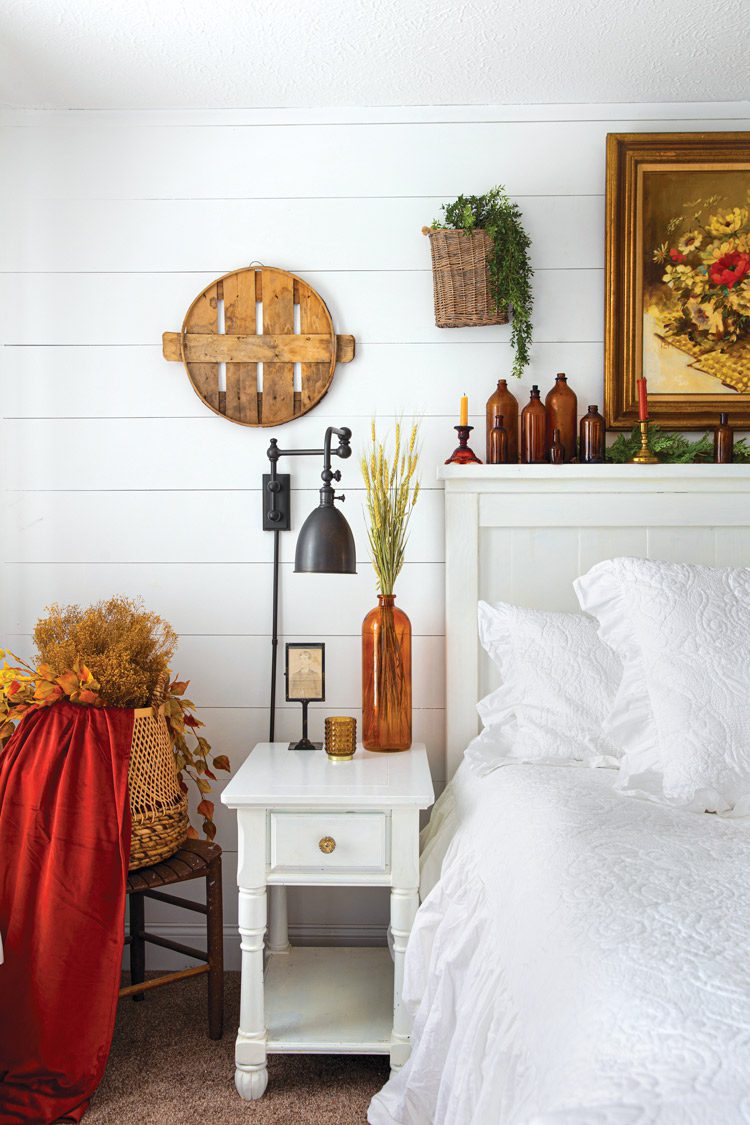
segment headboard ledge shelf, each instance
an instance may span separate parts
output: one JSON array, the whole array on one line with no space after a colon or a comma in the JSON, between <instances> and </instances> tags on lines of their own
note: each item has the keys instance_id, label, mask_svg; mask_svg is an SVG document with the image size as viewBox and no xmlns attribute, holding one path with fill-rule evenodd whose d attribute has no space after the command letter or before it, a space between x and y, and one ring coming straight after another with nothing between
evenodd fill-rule
<instances>
[{"instance_id":1,"label":"headboard ledge shelf","mask_svg":"<svg viewBox=\"0 0 750 1125\"><path fill-rule=\"evenodd\" d=\"M437 477L444 483L446 551L447 777L451 777L461 760L465 747L478 731L476 701L497 686L495 671L477 643L477 600L501 601L543 610L578 611L571 581L602 559L626 555L710 565L750 566L750 465L672 465L441 466Z\"/></svg>"},{"instance_id":2,"label":"headboard ledge shelf","mask_svg":"<svg viewBox=\"0 0 750 1125\"><path fill-rule=\"evenodd\" d=\"M689 487L706 484L713 488L720 484L724 488L729 481L750 485L750 463L726 464L670 464L648 465L618 464L590 465L577 464L555 465L540 464L534 465L513 464L499 465L458 465L440 466L436 477L445 483L446 490L466 492L503 491L506 487L519 485L528 490L544 492L549 490L587 492L593 487L639 489L659 488L666 484L671 488L682 482Z\"/></svg>"}]
</instances>

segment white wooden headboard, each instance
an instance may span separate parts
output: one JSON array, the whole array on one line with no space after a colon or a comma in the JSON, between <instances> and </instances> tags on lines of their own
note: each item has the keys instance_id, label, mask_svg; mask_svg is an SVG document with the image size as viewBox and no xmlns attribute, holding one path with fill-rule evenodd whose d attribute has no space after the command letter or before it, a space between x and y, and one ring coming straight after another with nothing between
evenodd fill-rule
<instances>
[{"instance_id":1,"label":"white wooden headboard","mask_svg":"<svg viewBox=\"0 0 750 1125\"><path fill-rule=\"evenodd\" d=\"M447 710L447 778L455 772L465 748L479 728L475 702L498 684L495 671L477 641L477 602L502 600L533 608L570 611L578 609L571 581L600 560L624 555L716 565L750 565L750 465L635 466L509 466L448 466L439 471L445 486Z\"/></svg>"}]
</instances>

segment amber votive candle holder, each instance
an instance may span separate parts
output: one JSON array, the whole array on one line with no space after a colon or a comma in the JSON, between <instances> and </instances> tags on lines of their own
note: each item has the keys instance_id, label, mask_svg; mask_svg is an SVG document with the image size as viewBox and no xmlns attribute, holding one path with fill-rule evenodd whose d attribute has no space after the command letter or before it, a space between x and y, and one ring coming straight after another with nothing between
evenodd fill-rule
<instances>
[{"instance_id":1,"label":"amber votive candle holder","mask_svg":"<svg viewBox=\"0 0 750 1125\"><path fill-rule=\"evenodd\" d=\"M324 745L325 751L330 761L348 761L353 758L356 750L356 718L349 716L327 716L324 721L325 740Z\"/></svg>"}]
</instances>

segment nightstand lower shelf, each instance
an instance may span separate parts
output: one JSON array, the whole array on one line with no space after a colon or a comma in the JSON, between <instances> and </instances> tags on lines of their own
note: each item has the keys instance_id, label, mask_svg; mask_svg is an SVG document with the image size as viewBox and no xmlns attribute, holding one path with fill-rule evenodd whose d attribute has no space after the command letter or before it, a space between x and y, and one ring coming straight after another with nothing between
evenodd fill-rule
<instances>
[{"instance_id":1,"label":"nightstand lower shelf","mask_svg":"<svg viewBox=\"0 0 750 1125\"><path fill-rule=\"evenodd\" d=\"M268 1053L389 1054L393 1020L393 966L388 948L352 947L292 947L288 953L270 953L265 972L265 1009Z\"/></svg>"}]
</instances>

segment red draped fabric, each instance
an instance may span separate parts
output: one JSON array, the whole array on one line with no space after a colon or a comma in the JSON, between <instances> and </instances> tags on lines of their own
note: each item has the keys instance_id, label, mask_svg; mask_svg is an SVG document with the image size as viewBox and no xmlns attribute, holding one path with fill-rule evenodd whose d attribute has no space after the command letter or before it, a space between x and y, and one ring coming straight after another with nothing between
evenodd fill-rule
<instances>
[{"instance_id":1,"label":"red draped fabric","mask_svg":"<svg viewBox=\"0 0 750 1125\"><path fill-rule=\"evenodd\" d=\"M0 931L5 961L0 966L0 1123L46 1125L64 1118L79 1122L103 1074L110 1047L116 1011L124 933L125 891L130 841L127 775L133 724L132 709L96 709L64 702L26 715L0 755Z\"/></svg>"}]
</instances>

